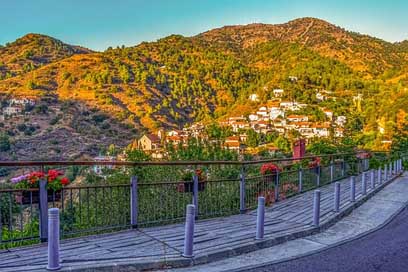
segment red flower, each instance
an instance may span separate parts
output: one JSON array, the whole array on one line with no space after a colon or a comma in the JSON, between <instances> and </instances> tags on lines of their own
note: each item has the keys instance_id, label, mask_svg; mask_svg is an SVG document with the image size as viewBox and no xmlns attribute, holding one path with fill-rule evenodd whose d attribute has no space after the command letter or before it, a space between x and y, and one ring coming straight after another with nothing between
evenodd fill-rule
<instances>
[{"instance_id":1,"label":"red flower","mask_svg":"<svg viewBox=\"0 0 408 272\"><path fill-rule=\"evenodd\" d=\"M317 168L319 165L320 167L321 159L320 157L315 157L314 160L309 163L309 168Z\"/></svg>"},{"instance_id":2,"label":"red flower","mask_svg":"<svg viewBox=\"0 0 408 272\"><path fill-rule=\"evenodd\" d=\"M276 165L272 163L267 163L262 165L260 171L262 175L273 174L277 173L278 172L282 170Z\"/></svg>"},{"instance_id":3,"label":"red flower","mask_svg":"<svg viewBox=\"0 0 408 272\"><path fill-rule=\"evenodd\" d=\"M69 184L70 182L68 178L67 177L63 177L61 180L61 184L64 185L64 186Z\"/></svg>"}]
</instances>

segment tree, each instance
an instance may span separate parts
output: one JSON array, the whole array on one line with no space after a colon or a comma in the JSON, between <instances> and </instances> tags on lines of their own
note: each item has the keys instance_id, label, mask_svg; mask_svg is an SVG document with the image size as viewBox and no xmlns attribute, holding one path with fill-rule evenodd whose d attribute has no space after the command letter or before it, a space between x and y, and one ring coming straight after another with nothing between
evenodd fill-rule
<instances>
[{"instance_id":1,"label":"tree","mask_svg":"<svg viewBox=\"0 0 408 272\"><path fill-rule=\"evenodd\" d=\"M0 152L2 152L9 151L11 147L9 136L5 135L7 134L2 133L1 135L0 133Z\"/></svg>"},{"instance_id":2,"label":"tree","mask_svg":"<svg viewBox=\"0 0 408 272\"><path fill-rule=\"evenodd\" d=\"M257 147L260 143L260 136L255 130L251 129L250 128L247 132L247 137L246 144L250 147Z\"/></svg>"},{"instance_id":3,"label":"tree","mask_svg":"<svg viewBox=\"0 0 408 272\"><path fill-rule=\"evenodd\" d=\"M281 135L275 140L274 145L284 152L290 152L291 150L291 144L289 140Z\"/></svg>"}]
</instances>

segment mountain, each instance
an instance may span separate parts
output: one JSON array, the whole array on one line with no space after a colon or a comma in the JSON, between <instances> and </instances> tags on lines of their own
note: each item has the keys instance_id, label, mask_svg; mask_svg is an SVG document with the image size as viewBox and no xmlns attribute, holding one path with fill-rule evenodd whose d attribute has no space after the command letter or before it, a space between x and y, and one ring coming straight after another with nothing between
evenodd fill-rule
<instances>
[{"instance_id":1,"label":"mountain","mask_svg":"<svg viewBox=\"0 0 408 272\"><path fill-rule=\"evenodd\" d=\"M323 56L330 57L345 63L357 71L363 71L366 75L373 76L377 76L383 73L389 69L400 68L406 64L399 54L399 52L394 44L370 36L348 31L322 20L313 18L300 18L284 24L273 25L267 24L252 24L241 26L226 26L221 28L208 31L198 35L197 37L211 42L222 43L233 48L248 48L258 44L270 41L276 41L293 43L297 43L315 51Z\"/></svg>"},{"instance_id":2,"label":"mountain","mask_svg":"<svg viewBox=\"0 0 408 272\"><path fill-rule=\"evenodd\" d=\"M254 24L243 26L228 26L213 30L191 37L172 35L154 42L145 42L133 47L109 49L104 52L95 52L79 47L68 45L47 36L30 34L0 49L1 70L4 76L0 83L0 97L4 108L12 97L31 97L38 102L27 118L3 124L3 131L14 137L13 152L18 157L27 157L27 153L20 153L23 146L31 142L44 142L44 147L51 146L43 137L71 132L60 144L69 147L53 155L58 157L71 156L75 140L82 139L82 146L92 154L96 154L97 147L92 147L93 140L100 145L114 143L123 146L142 133L149 131L154 132L161 128L180 128L195 121L217 119L236 114L247 114L272 97L272 88L282 88L288 91L284 98L310 104L317 109L316 90L326 90L336 97L336 102L324 102L320 105L330 108L337 114L342 114L363 123L365 131L376 131L379 123L386 124L388 136L392 135L393 125L399 110L408 108L408 72L406 42L391 43L365 35L347 31L322 20L311 18L302 18L278 25ZM40 123L39 128L27 134L24 129L19 132L15 125L30 122ZM350 96L363 95L363 111L356 107ZM248 95L257 93L262 100L258 103L248 102ZM106 137L102 142L96 140L96 136ZM76 125L79 117L83 126ZM297 79L295 83L289 77Z\"/></svg>"},{"instance_id":3,"label":"mountain","mask_svg":"<svg viewBox=\"0 0 408 272\"><path fill-rule=\"evenodd\" d=\"M28 34L3 47L0 47L0 79L8 78L26 73L44 65L69 57L76 54L85 54L90 53L93 51L82 47L69 45L51 37L39 34Z\"/></svg>"}]
</instances>

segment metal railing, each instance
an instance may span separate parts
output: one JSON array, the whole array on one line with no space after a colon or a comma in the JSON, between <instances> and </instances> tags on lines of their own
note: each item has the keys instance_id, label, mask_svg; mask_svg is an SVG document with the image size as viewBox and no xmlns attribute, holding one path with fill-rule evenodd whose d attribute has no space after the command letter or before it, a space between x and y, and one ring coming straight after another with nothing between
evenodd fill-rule
<instances>
[{"instance_id":1,"label":"metal railing","mask_svg":"<svg viewBox=\"0 0 408 272\"><path fill-rule=\"evenodd\" d=\"M403 154L371 153L371 158L358 158L357 154L346 154L319 155L321 162L318 166L310 168L310 164L318 156L310 156L297 159L293 158L238 162L234 161L164 162L0 162L0 168L6 168L8 176L25 171L63 168L74 175L75 183L56 191L46 190L46 180L40 181L40 188L32 189L18 189L12 188L0 189L0 247L8 247L45 241L47 236L47 209L55 206L61 210L61 237L64 238L139 227L144 227L181 222L185 217L185 208L187 204L195 204L196 218L201 219L243 213L257 207L258 196L264 196L266 205L289 198L300 193L361 173L371 168L389 166L389 162L399 158L408 159ZM266 163L276 164L282 170L274 174L260 175L260 167ZM199 179L197 174L188 179L182 176L197 169L204 170L204 178ZM95 165L106 167L99 176L93 173Z\"/></svg>"}]
</instances>

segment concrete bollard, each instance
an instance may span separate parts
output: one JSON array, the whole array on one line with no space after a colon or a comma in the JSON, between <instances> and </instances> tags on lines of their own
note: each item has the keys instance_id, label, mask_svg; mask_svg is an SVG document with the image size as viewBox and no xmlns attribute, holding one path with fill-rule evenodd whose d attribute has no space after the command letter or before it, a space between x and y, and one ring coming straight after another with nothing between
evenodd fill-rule
<instances>
[{"instance_id":1,"label":"concrete bollard","mask_svg":"<svg viewBox=\"0 0 408 272\"><path fill-rule=\"evenodd\" d=\"M195 215L195 206L191 204L188 204L186 210L186 214L185 231L184 246L184 250L182 256L187 258L191 258L194 256L193 253L194 235Z\"/></svg>"},{"instance_id":2,"label":"concrete bollard","mask_svg":"<svg viewBox=\"0 0 408 272\"><path fill-rule=\"evenodd\" d=\"M367 185L366 174L368 173L364 172L362 174L362 195L366 195L367 193Z\"/></svg>"},{"instance_id":3,"label":"concrete bollard","mask_svg":"<svg viewBox=\"0 0 408 272\"><path fill-rule=\"evenodd\" d=\"M335 212L339 212L340 210L340 182L335 182L334 191L334 210Z\"/></svg>"},{"instance_id":4,"label":"concrete bollard","mask_svg":"<svg viewBox=\"0 0 408 272\"><path fill-rule=\"evenodd\" d=\"M265 198L263 197L259 197L258 200L257 216L256 235L256 239L259 240L264 238L264 227L265 209Z\"/></svg>"},{"instance_id":5,"label":"concrete bollard","mask_svg":"<svg viewBox=\"0 0 408 272\"><path fill-rule=\"evenodd\" d=\"M320 222L320 204L321 192L320 190L316 190L314 191L313 204L313 225L318 227Z\"/></svg>"},{"instance_id":6,"label":"concrete bollard","mask_svg":"<svg viewBox=\"0 0 408 272\"><path fill-rule=\"evenodd\" d=\"M373 168L370 172L370 179L371 189L374 190L375 188L375 175L374 170Z\"/></svg>"},{"instance_id":7,"label":"concrete bollard","mask_svg":"<svg viewBox=\"0 0 408 272\"><path fill-rule=\"evenodd\" d=\"M60 229L59 212L59 208L50 208L48 211L48 263L46 269L49 270L57 270L61 268L60 261L59 250L60 252Z\"/></svg>"},{"instance_id":8,"label":"concrete bollard","mask_svg":"<svg viewBox=\"0 0 408 272\"><path fill-rule=\"evenodd\" d=\"M380 184L382 183L382 179L381 181L382 177L382 173L381 168L380 166L377 171L377 183Z\"/></svg>"},{"instance_id":9,"label":"concrete bollard","mask_svg":"<svg viewBox=\"0 0 408 272\"><path fill-rule=\"evenodd\" d=\"M355 176L351 176L350 179L350 200L351 202L355 202Z\"/></svg>"}]
</instances>

